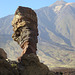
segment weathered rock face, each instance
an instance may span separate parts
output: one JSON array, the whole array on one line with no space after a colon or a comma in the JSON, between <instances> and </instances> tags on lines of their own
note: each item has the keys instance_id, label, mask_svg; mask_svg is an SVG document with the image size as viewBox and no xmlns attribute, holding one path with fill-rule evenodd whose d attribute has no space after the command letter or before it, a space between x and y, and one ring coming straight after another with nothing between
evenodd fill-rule
<instances>
[{"instance_id":1,"label":"weathered rock face","mask_svg":"<svg viewBox=\"0 0 75 75\"><path fill-rule=\"evenodd\" d=\"M12 36L13 40L17 42L21 47L23 50L22 54L18 60L20 60L17 66L18 66L17 71L18 69L19 75L55 75L55 74L54 72L50 72L47 66L42 63L40 63L40 62L37 55L36 56L37 45L37 41L38 43L37 38L38 34L37 23L37 18L36 14L32 9L24 7L19 6L17 10L16 11L14 18L12 22L13 29L14 33Z\"/></svg>"},{"instance_id":2,"label":"weathered rock face","mask_svg":"<svg viewBox=\"0 0 75 75\"><path fill-rule=\"evenodd\" d=\"M19 75L17 70L12 67L5 59L0 58L0 75Z\"/></svg>"},{"instance_id":3,"label":"weathered rock face","mask_svg":"<svg viewBox=\"0 0 75 75\"><path fill-rule=\"evenodd\" d=\"M7 55L5 51L1 48L0 49L0 58L5 59L7 59Z\"/></svg>"},{"instance_id":4,"label":"weathered rock face","mask_svg":"<svg viewBox=\"0 0 75 75\"><path fill-rule=\"evenodd\" d=\"M21 61L19 65L20 65L19 68L20 75L57 75L53 72L49 71L48 67L42 63L40 63L38 56L32 53L28 55L27 54L23 55Z\"/></svg>"},{"instance_id":5,"label":"weathered rock face","mask_svg":"<svg viewBox=\"0 0 75 75\"><path fill-rule=\"evenodd\" d=\"M7 55L5 51L1 48L0 49L0 75L18 75L18 71L12 67L9 63L9 62L6 61L7 57Z\"/></svg>"},{"instance_id":6,"label":"weathered rock face","mask_svg":"<svg viewBox=\"0 0 75 75\"><path fill-rule=\"evenodd\" d=\"M37 38L38 34L37 23L37 18L36 14L32 9L25 7L23 7L19 6L15 13L14 19L13 19L12 23L14 34L12 36L13 40L14 40L20 45L23 50L21 57L23 54L28 54L32 53L36 54L37 46L37 42L38 42Z\"/></svg>"}]
</instances>

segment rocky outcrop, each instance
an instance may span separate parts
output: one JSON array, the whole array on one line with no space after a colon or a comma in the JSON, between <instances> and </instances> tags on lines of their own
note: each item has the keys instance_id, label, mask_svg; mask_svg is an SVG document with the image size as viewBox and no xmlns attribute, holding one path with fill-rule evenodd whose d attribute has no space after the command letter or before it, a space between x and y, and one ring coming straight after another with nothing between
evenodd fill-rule
<instances>
[{"instance_id":1,"label":"rocky outcrop","mask_svg":"<svg viewBox=\"0 0 75 75\"><path fill-rule=\"evenodd\" d=\"M18 66L19 66L18 71L19 69L20 75L57 75L53 72L49 71L48 67L42 63L40 63L38 56L32 53L28 55L26 54L22 56L21 61Z\"/></svg>"},{"instance_id":2,"label":"rocky outcrop","mask_svg":"<svg viewBox=\"0 0 75 75\"><path fill-rule=\"evenodd\" d=\"M0 49L0 75L18 75L18 71L9 64L10 63L5 60L7 58L7 54L6 53L1 47Z\"/></svg>"},{"instance_id":3,"label":"rocky outcrop","mask_svg":"<svg viewBox=\"0 0 75 75\"><path fill-rule=\"evenodd\" d=\"M14 34L12 36L13 39L20 45L23 50L22 54L18 60L21 60L19 61L18 62L9 60L9 58L6 62L7 56L7 55L2 48L1 50L0 48L0 75L55 75L57 74L51 71L49 71L48 67L39 61L39 59L37 55L36 56L37 45L37 41L38 43L37 38L38 34L37 23L37 18L36 14L32 9L24 7L19 6L18 9L17 9L13 20L12 23Z\"/></svg>"},{"instance_id":4,"label":"rocky outcrop","mask_svg":"<svg viewBox=\"0 0 75 75\"><path fill-rule=\"evenodd\" d=\"M40 62L37 55L36 56L37 44L38 40L37 39L38 34L37 23L37 18L36 14L32 9L25 7L23 7L19 6L15 13L14 19L13 19L12 23L14 34L12 36L13 40L17 42L21 47L23 50L22 55L17 59L20 60L17 66L18 66L17 69L19 73L19 75L55 75L55 74L54 72L50 72L47 66L42 63L40 63Z\"/></svg>"},{"instance_id":5,"label":"rocky outcrop","mask_svg":"<svg viewBox=\"0 0 75 75\"><path fill-rule=\"evenodd\" d=\"M54 72L50 71L49 70L47 66L42 63L40 63L38 56L33 53L29 54L30 55L26 54L25 54L21 57L21 61L20 62L12 61L8 59L7 61L2 57L0 57L0 75L56 75ZM4 50L3 49L3 51L4 51ZM0 54L0 56L1 56L1 55Z\"/></svg>"},{"instance_id":6,"label":"rocky outcrop","mask_svg":"<svg viewBox=\"0 0 75 75\"><path fill-rule=\"evenodd\" d=\"M7 59L7 55L5 51L1 48L0 49L0 58L5 59Z\"/></svg>"},{"instance_id":7,"label":"rocky outcrop","mask_svg":"<svg viewBox=\"0 0 75 75\"><path fill-rule=\"evenodd\" d=\"M22 56L24 55L22 54L28 54L32 53L36 54L37 46L37 42L38 42L37 38L38 34L37 23L37 18L36 14L31 8L23 7L19 6L15 13L14 19L13 19L12 23L14 34L12 36L13 40L17 42L21 47L23 50L21 57Z\"/></svg>"},{"instance_id":8,"label":"rocky outcrop","mask_svg":"<svg viewBox=\"0 0 75 75\"><path fill-rule=\"evenodd\" d=\"M2 59L0 59L0 75L18 75L18 71L11 66L6 60Z\"/></svg>"}]
</instances>

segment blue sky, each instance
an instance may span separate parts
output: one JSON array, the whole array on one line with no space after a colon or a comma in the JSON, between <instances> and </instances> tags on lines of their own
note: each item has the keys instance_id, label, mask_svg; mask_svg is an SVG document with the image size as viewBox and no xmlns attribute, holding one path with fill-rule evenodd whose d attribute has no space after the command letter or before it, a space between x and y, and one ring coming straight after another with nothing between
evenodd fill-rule
<instances>
[{"instance_id":1,"label":"blue sky","mask_svg":"<svg viewBox=\"0 0 75 75\"><path fill-rule=\"evenodd\" d=\"M14 14L16 9L17 9L18 5L19 6L29 7L33 9L38 9L43 7L48 6L52 4L58 0L0 0L0 18L8 15ZM75 2L75 0L64 0L67 2Z\"/></svg>"}]
</instances>

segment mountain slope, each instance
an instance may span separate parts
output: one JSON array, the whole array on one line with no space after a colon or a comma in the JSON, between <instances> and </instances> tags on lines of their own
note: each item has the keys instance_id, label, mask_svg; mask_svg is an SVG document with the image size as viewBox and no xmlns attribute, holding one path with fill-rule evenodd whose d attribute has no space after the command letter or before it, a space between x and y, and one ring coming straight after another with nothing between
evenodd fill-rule
<instances>
[{"instance_id":1,"label":"mountain slope","mask_svg":"<svg viewBox=\"0 0 75 75\"><path fill-rule=\"evenodd\" d=\"M11 22L13 18L13 15L11 15L1 18L0 19L0 34L12 34L12 29Z\"/></svg>"},{"instance_id":2,"label":"mountain slope","mask_svg":"<svg viewBox=\"0 0 75 75\"><path fill-rule=\"evenodd\" d=\"M39 56L41 61L48 65L50 67L60 67L58 66L63 67L61 66L66 67L75 67L75 58L74 60L75 56L75 33L74 35L75 29L75 3L69 3L62 1L56 1L55 3L47 7L41 8L37 10L34 11L37 13L38 20L39 36L38 51L39 52L37 52ZM12 29L11 23L13 16L14 15L11 15L0 19L0 47L4 48L7 53L8 53L8 57L11 58L15 59L14 58L19 56L21 51L20 47L14 42L12 41L11 36L13 32ZM2 40L6 39L5 40L5 41ZM6 38L5 36L6 34ZM14 57L13 55L14 53Z\"/></svg>"}]
</instances>

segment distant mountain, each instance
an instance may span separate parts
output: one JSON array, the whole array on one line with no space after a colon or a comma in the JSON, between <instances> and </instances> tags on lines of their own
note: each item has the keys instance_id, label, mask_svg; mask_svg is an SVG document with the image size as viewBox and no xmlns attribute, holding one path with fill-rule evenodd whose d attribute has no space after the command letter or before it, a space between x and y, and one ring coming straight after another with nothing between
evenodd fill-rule
<instances>
[{"instance_id":1,"label":"distant mountain","mask_svg":"<svg viewBox=\"0 0 75 75\"><path fill-rule=\"evenodd\" d=\"M12 32L12 27L11 22L13 18L13 15L11 15L1 18L0 19L0 34L12 34L13 30Z\"/></svg>"},{"instance_id":2,"label":"distant mountain","mask_svg":"<svg viewBox=\"0 0 75 75\"><path fill-rule=\"evenodd\" d=\"M50 67L75 67L75 3L69 3L62 1L56 1L55 3L49 6L41 8L37 10L34 11L37 13L38 20L39 36L38 50L37 53L39 56L41 61L48 65ZM13 32L12 29L11 20L12 22L13 16L14 15L9 15L9 16L2 18L0 18L0 47L4 48L7 53L9 58L13 58L13 59L19 55L20 55L21 50L19 46L13 41L12 40L11 36ZM14 57L13 55L14 53Z\"/></svg>"}]
</instances>

